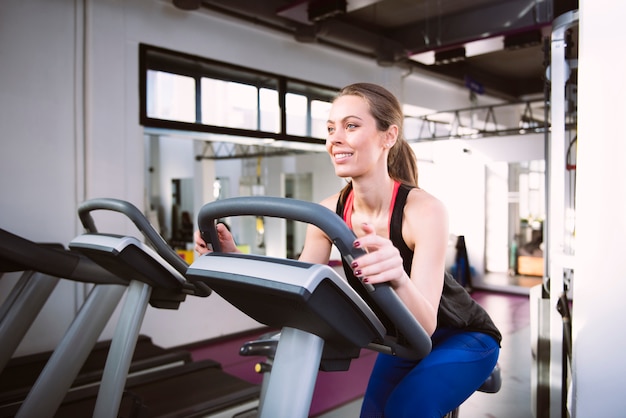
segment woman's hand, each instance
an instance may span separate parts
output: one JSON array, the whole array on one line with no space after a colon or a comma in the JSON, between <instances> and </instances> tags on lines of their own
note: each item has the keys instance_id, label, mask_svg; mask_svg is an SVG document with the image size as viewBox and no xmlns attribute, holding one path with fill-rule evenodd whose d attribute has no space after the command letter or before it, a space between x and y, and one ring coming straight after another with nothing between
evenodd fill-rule
<instances>
[{"instance_id":1,"label":"woman's hand","mask_svg":"<svg viewBox=\"0 0 626 418\"><path fill-rule=\"evenodd\" d=\"M352 263L353 273L365 283L373 284L377 283L388 282L395 289L409 282L410 280L403 267L403 260L398 249L394 246L390 240L377 235L373 226L368 224L363 224L362 227L366 234L354 241L353 246L366 250L367 254L359 257Z\"/></svg>"},{"instance_id":2,"label":"woman's hand","mask_svg":"<svg viewBox=\"0 0 626 418\"><path fill-rule=\"evenodd\" d=\"M231 233L228 229L224 224L218 223L216 227L218 238L222 252L240 252L235 243ZM200 232L201 231L195 231L194 235L195 247L195 251L202 255L212 251L212 250L202 238Z\"/></svg>"}]
</instances>

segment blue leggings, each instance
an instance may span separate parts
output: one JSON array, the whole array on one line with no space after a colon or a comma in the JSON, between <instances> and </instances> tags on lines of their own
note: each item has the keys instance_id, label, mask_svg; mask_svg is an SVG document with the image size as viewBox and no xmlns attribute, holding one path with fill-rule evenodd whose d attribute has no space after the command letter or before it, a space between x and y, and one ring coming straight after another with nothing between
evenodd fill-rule
<instances>
[{"instance_id":1,"label":"blue leggings","mask_svg":"<svg viewBox=\"0 0 626 418\"><path fill-rule=\"evenodd\" d=\"M488 377L495 366L499 355L499 345L491 336L477 332L466 332L454 330L438 330L433 336L433 348L430 354L420 361L412 361L385 354L379 354L373 369L364 398L360 418L442 417L463 403L471 394L477 390Z\"/></svg>"}]
</instances>

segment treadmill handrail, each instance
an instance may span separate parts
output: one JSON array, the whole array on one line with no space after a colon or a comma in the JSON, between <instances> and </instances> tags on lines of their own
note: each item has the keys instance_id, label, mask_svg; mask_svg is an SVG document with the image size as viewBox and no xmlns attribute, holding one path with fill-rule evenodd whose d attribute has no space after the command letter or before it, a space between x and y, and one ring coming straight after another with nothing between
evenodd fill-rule
<instances>
[{"instance_id":1,"label":"treadmill handrail","mask_svg":"<svg viewBox=\"0 0 626 418\"><path fill-rule=\"evenodd\" d=\"M213 246L213 251L221 251L215 225L216 219L231 216L267 216L294 220L314 225L321 229L337 247L345 260L350 264L353 260L366 253L362 249L356 248L352 245L356 237L341 218L328 208L316 203L294 199L265 196L250 196L224 199L205 204L201 209L198 215L198 224L202 238ZM431 339L419 322L397 295L388 283L374 285L364 284L371 297L397 328L407 341L407 347L400 346L396 347L398 355L415 358L422 358L429 354L432 347Z\"/></svg>"},{"instance_id":2,"label":"treadmill handrail","mask_svg":"<svg viewBox=\"0 0 626 418\"><path fill-rule=\"evenodd\" d=\"M62 244L44 244L35 242L0 228L0 265L5 263L17 269L38 271L53 276L83 282L101 284L114 284L127 285L128 283L81 254L67 250Z\"/></svg>"},{"instance_id":3,"label":"treadmill handrail","mask_svg":"<svg viewBox=\"0 0 626 418\"><path fill-rule=\"evenodd\" d=\"M140 210L135 206L129 202L112 198L96 198L85 201L78 206L78 215L83 225L88 232L94 233L98 232L93 219L91 212L98 210L107 210L122 213L130 219L144 236L160 256L180 273L184 276L189 265L172 249L158 232L154 228Z\"/></svg>"}]
</instances>

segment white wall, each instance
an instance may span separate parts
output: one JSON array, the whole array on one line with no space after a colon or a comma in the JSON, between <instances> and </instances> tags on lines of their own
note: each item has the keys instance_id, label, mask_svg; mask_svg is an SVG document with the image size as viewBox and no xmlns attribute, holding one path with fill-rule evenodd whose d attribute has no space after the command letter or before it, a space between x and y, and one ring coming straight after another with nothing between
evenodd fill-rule
<instances>
[{"instance_id":1,"label":"white wall","mask_svg":"<svg viewBox=\"0 0 626 418\"><path fill-rule=\"evenodd\" d=\"M573 372L574 385L572 405L573 417L620 416L624 410L623 389L626 385L626 363L623 349L626 344L626 334L623 330L623 309L626 290L626 272L621 265L624 255L626 228L626 178L623 167L626 150L626 135L620 125L626 113L626 79L623 74L626 56L614 52L622 50L626 35L623 30L623 17L626 12L626 3L620 1L598 0L591 2L581 2L580 12L579 87L579 108L576 212L576 247L573 318L574 357Z\"/></svg>"},{"instance_id":2,"label":"white wall","mask_svg":"<svg viewBox=\"0 0 626 418\"><path fill-rule=\"evenodd\" d=\"M83 166L82 153L83 147L77 132L81 127L81 111L74 108L82 89L79 63L81 51L76 51L76 12L73 3L37 1L33 2L7 1L0 4L0 123L2 129L0 136L0 227L34 240L66 243L77 234L78 228L75 214L77 202L82 200ZM50 302L26 338L24 346L29 346L31 351L39 351L50 347L50 341L62 333L74 314L74 284L62 283L52 295ZM5 298L14 280L0 279L0 300Z\"/></svg>"},{"instance_id":3,"label":"white wall","mask_svg":"<svg viewBox=\"0 0 626 418\"><path fill-rule=\"evenodd\" d=\"M2 130L0 161L0 226L35 240L67 242L82 231L75 214L78 202L95 197L112 197L126 200L147 210L144 132L138 121L138 46L141 42L336 87L357 81L369 81L383 84L400 96L402 102L439 110L467 107L470 97L465 89L405 72L399 69L378 67L374 62L312 44L299 44L290 37L201 12L185 12L176 9L166 0L123 2L112 0L59 1L31 0L4 0L0 5L0 123ZM176 345L233 332L251 326L251 322L229 307L215 301L189 300L177 313L148 311L143 332L152 335L159 344ZM55 319L34 327L18 350L19 354L53 348L76 310L74 299L82 300L82 286L64 284L53 296L42 317ZM318 200L337 190L342 184L328 167L326 156L297 160L298 170L314 172L313 196ZM99 229L122 233L131 233L129 224L104 215ZM216 174L214 165L197 163L193 169L196 176L210 178ZM11 281L0 282L0 295L5 295ZM112 331L111 323L102 338L109 337ZM211 194L205 186L200 192L206 197ZM486 97L480 97L481 104L494 101Z\"/></svg>"}]
</instances>

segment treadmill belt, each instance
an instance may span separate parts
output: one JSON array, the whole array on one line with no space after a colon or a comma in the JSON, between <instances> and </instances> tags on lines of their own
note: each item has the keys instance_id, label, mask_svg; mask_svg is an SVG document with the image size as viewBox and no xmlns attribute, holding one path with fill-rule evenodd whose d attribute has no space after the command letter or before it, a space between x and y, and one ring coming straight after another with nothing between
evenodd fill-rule
<instances>
[{"instance_id":1,"label":"treadmill belt","mask_svg":"<svg viewBox=\"0 0 626 418\"><path fill-rule=\"evenodd\" d=\"M213 413L258 399L260 395L260 386L245 381L224 372L212 360L189 363L186 365L132 377L128 379L118 415L120 417L198 417ZM83 417L92 415L97 396L98 387L91 387L69 393L54 417Z\"/></svg>"},{"instance_id":2,"label":"treadmill belt","mask_svg":"<svg viewBox=\"0 0 626 418\"><path fill-rule=\"evenodd\" d=\"M52 351L12 358L0 375L0 405L5 405L9 403L23 401L52 354ZM154 344L148 336L140 335L138 339L131 365L128 373L133 373L158 367L164 367L168 364L180 364L192 361L190 352L180 350L174 351L165 349ZM98 383L102 376L111 341L97 342L81 369L72 386L75 387Z\"/></svg>"}]
</instances>

